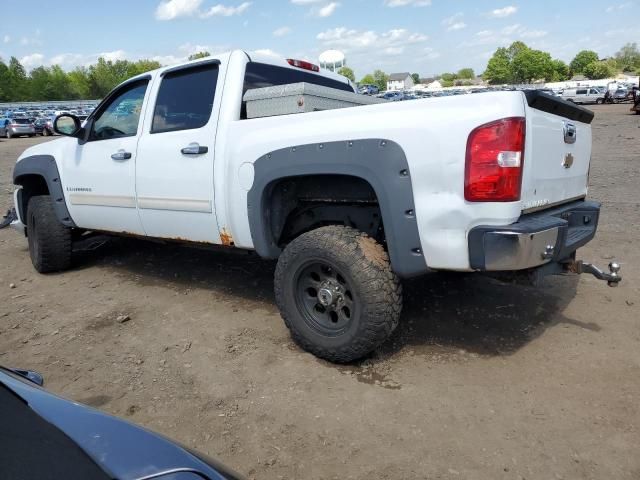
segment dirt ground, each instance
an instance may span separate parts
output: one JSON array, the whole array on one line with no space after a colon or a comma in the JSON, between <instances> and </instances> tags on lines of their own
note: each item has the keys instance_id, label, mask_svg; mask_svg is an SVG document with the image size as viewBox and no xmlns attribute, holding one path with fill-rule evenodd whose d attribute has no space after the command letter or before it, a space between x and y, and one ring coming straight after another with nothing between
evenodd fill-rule
<instances>
[{"instance_id":1,"label":"dirt ground","mask_svg":"<svg viewBox=\"0 0 640 480\"><path fill-rule=\"evenodd\" d=\"M275 307L272 289L273 264L246 255L214 252L133 240L118 240L97 252L80 255L73 270L62 274L39 276L30 265L26 241L10 229L0 230L0 364L42 371L49 390L154 429L215 457L248 477L271 479L640 479L640 226L640 116L628 115L628 106L596 106L590 197L604 204L597 238L579 252L579 257L604 266L614 257L623 263L624 283L614 289L590 276L552 278L541 288L506 285L475 275L432 275L406 283L405 310L395 336L370 358L350 366L337 366L321 361L294 346ZM0 140L0 207L4 212L11 204L11 174L16 157L25 148L47 138ZM130 321L118 322L120 315L129 315Z\"/></svg>"}]
</instances>

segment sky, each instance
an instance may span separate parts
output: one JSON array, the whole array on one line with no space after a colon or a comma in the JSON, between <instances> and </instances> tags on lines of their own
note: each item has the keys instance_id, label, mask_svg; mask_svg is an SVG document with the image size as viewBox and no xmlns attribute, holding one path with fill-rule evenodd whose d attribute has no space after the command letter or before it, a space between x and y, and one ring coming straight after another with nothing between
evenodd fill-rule
<instances>
[{"instance_id":1,"label":"sky","mask_svg":"<svg viewBox=\"0 0 640 480\"><path fill-rule=\"evenodd\" d=\"M345 53L347 63L355 72L357 79L379 68L389 73L409 71L426 77L471 66L479 75L496 48L520 39L531 47L547 51L568 63L579 50L593 49L602 57L612 56L625 42L640 41L640 0L559 1L505 0L136 0L68 0L57 2L0 0L0 57L6 62L15 55L28 70L41 65L60 64L65 70L94 63L99 56L112 60L149 58L165 64L178 63L196 51L207 50L213 54L237 48L316 62L320 53L328 49L339 49Z\"/></svg>"}]
</instances>

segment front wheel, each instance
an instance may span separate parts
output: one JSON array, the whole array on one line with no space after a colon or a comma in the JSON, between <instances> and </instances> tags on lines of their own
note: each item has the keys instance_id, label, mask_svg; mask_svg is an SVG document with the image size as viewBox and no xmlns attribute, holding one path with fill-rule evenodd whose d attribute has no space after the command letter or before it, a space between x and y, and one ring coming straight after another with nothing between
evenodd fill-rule
<instances>
[{"instance_id":1,"label":"front wheel","mask_svg":"<svg viewBox=\"0 0 640 480\"><path fill-rule=\"evenodd\" d=\"M289 244L279 258L275 274L275 291L276 301L286 325L298 345L317 356L333 362L344 363L358 359L368 354L385 341L391 334L398 324L402 306L402 288L399 280L392 270L388 256L380 244L362 232L343 226L327 226L302 234Z\"/></svg>"},{"instance_id":2,"label":"front wheel","mask_svg":"<svg viewBox=\"0 0 640 480\"><path fill-rule=\"evenodd\" d=\"M596 99L596 104L600 105L604 103L603 99Z\"/></svg>"},{"instance_id":3,"label":"front wheel","mask_svg":"<svg viewBox=\"0 0 640 480\"><path fill-rule=\"evenodd\" d=\"M51 197L47 195L31 197L28 204L27 221L27 232L30 257L34 268L40 273L46 273L68 269L71 265L72 243L71 229L61 224L55 213Z\"/></svg>"}]
</instances>

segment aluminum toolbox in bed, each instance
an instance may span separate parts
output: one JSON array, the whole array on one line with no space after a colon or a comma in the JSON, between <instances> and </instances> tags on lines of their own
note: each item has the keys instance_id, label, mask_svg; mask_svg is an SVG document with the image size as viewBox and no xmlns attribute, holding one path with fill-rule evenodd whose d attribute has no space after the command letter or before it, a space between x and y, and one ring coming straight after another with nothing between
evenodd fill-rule
<instances>
[{"instance_id":1,"label":"aluminum toolbox in bed","mask_svg":"<svg viewBox=\"0 0 640 480\"><path fill-rule=\"evenodd\" d=\"M243 99L246 103L247 113L247 119L255 118L343 108L386 102L382 99L313 84L303 82L298 83L247 90Z\"/></svg>"}]
</instances>

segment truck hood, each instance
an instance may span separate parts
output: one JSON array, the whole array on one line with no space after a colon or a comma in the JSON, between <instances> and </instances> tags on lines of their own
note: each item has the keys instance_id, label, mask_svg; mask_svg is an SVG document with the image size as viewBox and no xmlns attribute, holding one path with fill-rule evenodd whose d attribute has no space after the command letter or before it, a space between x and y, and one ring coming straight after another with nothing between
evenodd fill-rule
<instances>
[{"instance_id":1,"label":"truck hood","mask_svg":"<svg viewBox=\"0 0 640 480\"><path fill-rule=\"evenodd\" d=\"M77 142L77 139L68 137L64 137L53 140L29 147L19 156L17 160L18 162L24 158L35 155L52 155L56 159L58 153L67 145L72 142Z\"/></svg>"}]
</instances>

